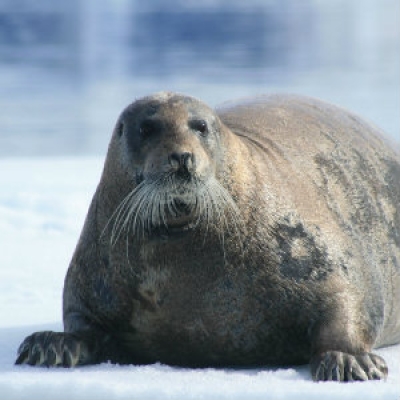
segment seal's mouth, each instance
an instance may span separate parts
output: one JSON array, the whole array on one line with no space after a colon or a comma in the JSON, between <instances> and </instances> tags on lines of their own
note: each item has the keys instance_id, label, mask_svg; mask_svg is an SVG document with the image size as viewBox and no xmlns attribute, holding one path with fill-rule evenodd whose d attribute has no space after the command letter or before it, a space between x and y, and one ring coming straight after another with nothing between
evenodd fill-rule
<instances>
[{"instance_id":1,"label":"seal's mouth","mask_svg":"<svg viewBox=\"0 0 400 400\"><path fill-rule=\"evenodd\" d=\"M150 236L161 238L161 239L178 238L183 237L194 230L197 224L192 222L193 223L186 223L171 225L161 225L157 227L152 230L152 235Z\"/></svg>"},{"instance_id":2,"label":"seal's mouth","mask_svg":"<svg viewBox=\"0 0 400 400\"><path fill-rule=\"evenodd\" d=\"M178 197L173 199L171 203L168 207L167 213L169 217L171 217L172 221L177 220L179 225L179 220L182 219L186 219L190 217L194 212L196 205L194 204L189 203L181 198Z\"/></svg>"},{"instance_id":3,"label":"seal's mouth","mask_svg":"<svg viewBox=\"0 0 400 400\"><path fill-rule=\"evenodd\" d=\"M186 181L177 180L175 176L168 175L153 179L145 179L140 183L123 199L114 212L110 220L115 220L111 226L111 243L115 244L123 235L132 234L135 240L174 238L189 236L191 232L202 226L206 233L210 229L217 229L219 235L224 235L224 227L228 227L230 231L237 231L240 224L240 213L235 202L227 190L213 177L207 180L193 179Z\"/></svg>"},{"instance_id":4,"label":"seal's mouth","mask_svg":"<svg viewBox=\"0 0 400 400\"><path fill-rule=\"evenodd\" d=\"M173 237L179 236L194 230L198 223L198 218L196 204L190 204L181 198L177 197L172 200L171 203L165 206L165 218L162 223L155 227L153 227L153 234L161 236Z\"/></svg>"}]
</instances>

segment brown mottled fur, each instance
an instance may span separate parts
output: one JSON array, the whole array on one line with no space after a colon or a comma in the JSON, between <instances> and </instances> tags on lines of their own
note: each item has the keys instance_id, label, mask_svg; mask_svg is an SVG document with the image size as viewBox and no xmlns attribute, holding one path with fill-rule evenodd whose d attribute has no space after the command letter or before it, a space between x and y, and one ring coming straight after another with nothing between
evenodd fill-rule
<instances>
[{"instance_id":1,"label":"brown mottled fur","mask_svg":"<svg viewBox=\"0 0 400 400\"><path fill-rule=\"evenodd\" d=\"M136 101L123 112L113 133L102 177L94 197L65 281L64 306L65 343L70 339L73 345L62 345L58 335L48 332L31 335L21 347L18 361L30 364L65 365L88 364L109 359L115 362L146 363L158 361L184 366L244 366L310 363L315 380L380 379L388 373L384 361L370 352L372 348L400 342L400 157L373 127L347 111L314 99L295 96L267 96L220 108L216 113L194 98L164 93ZM113 233L117 207L141 180L153 180L169 169L173 152L194 154L192 175L202 182L214 180L220 195L209 194L195 228L176 236L125 228ZM180 215L176 220L167 213L168 225L187 223L189 217ZM62 351L68 355L66 362L53 362L53 354ZM207 137L201 134L200 118L208 123ZM39 343L45 356L32 352L33 343ZM226 190L234 205L225 207ZM139 124L150 119L150 127ZM75 350L73 343L79 343L80 352Z\"/></svg>"}]
</instances>

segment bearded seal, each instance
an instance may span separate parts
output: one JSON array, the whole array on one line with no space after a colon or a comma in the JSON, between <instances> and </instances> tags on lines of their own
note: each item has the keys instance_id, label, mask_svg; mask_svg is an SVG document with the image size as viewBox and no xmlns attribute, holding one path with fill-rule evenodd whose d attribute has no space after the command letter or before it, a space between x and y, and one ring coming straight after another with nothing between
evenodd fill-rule
<instances>
[{"instance_id":1,"label":"bearded seal","mask_svg":"<svg viewBox=\"0 0 400 400\"><path fill-rule=\"evenodd\" d=\"M78 243L66 276L63 297L64 332L37 332L26 338L19 348L16 364L70 367L103 362L142 364L158 362L189 367L252 367L310 363L312 379L342 381L380 379L387 377L387 364L371 350L400 342L400 155L381 136L378 130L349 112L316 99L287 95L264 96L214 110L194 98L172 93L161 93L135 101L123 111L113 132L100 182L95 193Z\"/></svg>"}]
</instances>

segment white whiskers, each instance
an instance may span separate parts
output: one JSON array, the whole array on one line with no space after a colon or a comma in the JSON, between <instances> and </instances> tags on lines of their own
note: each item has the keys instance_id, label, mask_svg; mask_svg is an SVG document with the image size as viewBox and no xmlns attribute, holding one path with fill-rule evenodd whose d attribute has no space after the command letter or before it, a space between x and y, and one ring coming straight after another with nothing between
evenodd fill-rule
<instances>
[{"instance_id":1,"label":"white whiskers","mask_svg":"<svg viewBox=\"0 0 400 400\"><path fill-rule=\"evenodd\" d=\"M226 235L235 236L241 244L241 230L243 226L240 212L234 200L228 191L214 178L210 178L205 182L198 179L193 179L189 182L178 181L173 175L169 174L153 180L144 180L131 191L121 202L113 213L104 229L103 235L112 221L110 240L112 247L118 242L122 235L128 237L131 232L135 238L142 240L151 235L154 230L160 228L168 228L168 221L182 213L182 203L186 214L192 218L191 226L195 229L201 224L204 232L204 243L210 231L216 232L224 250Z\"/></svg>"}]
</instances>

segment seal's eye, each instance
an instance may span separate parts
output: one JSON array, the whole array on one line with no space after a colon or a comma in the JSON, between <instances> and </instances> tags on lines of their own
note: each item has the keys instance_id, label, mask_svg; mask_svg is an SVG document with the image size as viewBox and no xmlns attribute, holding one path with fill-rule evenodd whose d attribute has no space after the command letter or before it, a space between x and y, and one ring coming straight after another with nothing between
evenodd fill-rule
<instances>
[{"instance_id":1,"label":"seal's eye","mask_svg":"<svg viewBox=\"0 0 400 400\"><path fill-rule=\"evenodd\" d=\"M204 136L207 135L208 131L208 126L206 121L204 120L191 120L189 126L190 124L191 129L198 131L200 134Z\"/></svg>"},{"instance_id":2,"label":"seal's eye","mask_svg":"<svg viewBox=\"0 0 400 400\"><path fill-rule=\"evenodd\" d=\"M157 122L152 120L144 120L141 124L139 129L141 137L146 137L150 136L157 131L159 127L158 126Z\"/></svg>"}]
</instances>

